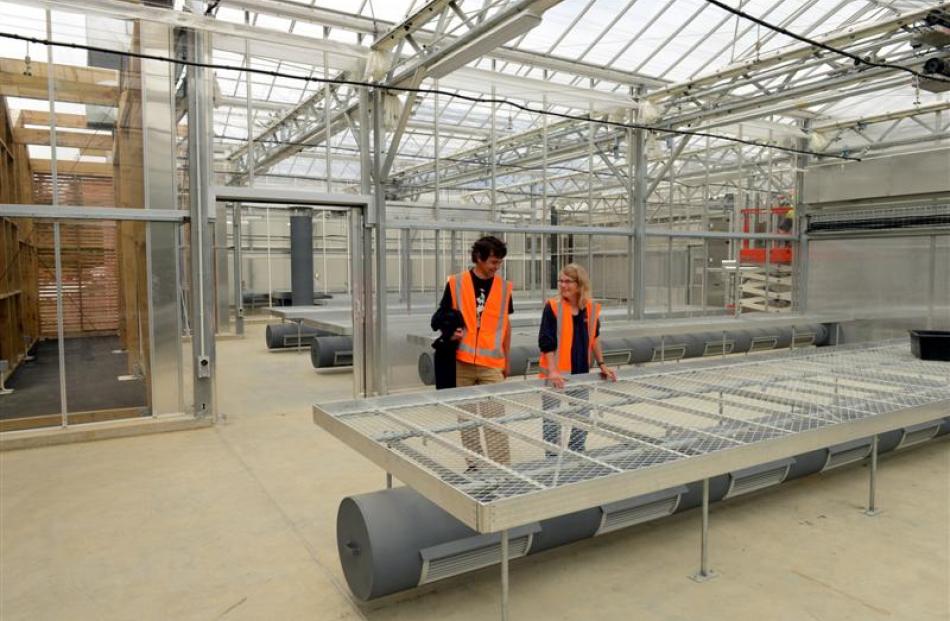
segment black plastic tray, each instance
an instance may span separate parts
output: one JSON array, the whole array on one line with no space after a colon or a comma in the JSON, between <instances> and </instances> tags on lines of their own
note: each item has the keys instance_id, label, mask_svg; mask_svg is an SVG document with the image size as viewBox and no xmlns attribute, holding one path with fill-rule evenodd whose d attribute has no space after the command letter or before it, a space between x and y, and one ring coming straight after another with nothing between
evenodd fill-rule
<instances>
[{"instance_id":1,"label":"black plastic tray","mask_svg":"<svg viewBox=\"0 0 950 621\"><path fill-rule=\"evenodd\" d=\"M912 354L916 357L923 360L929 360L950 361L950 332L944 331L922 330L911 330L910 333Z\"/></svg>"}]
</instances>

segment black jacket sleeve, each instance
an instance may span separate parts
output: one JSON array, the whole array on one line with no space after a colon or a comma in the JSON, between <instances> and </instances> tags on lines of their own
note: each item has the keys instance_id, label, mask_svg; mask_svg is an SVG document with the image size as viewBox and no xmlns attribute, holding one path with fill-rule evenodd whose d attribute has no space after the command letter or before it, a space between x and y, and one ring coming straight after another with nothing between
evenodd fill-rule
<instances>
[{"instance_id":1,"label":"black jacket sleeve","mask_svg":"<svg viewBox=\"0 0 950 621\"><path fill-rule=\"evenodd\" d=\"M451 292L449 287L449 283L446 283L443 295L439 305L439 308L443 310L448 310L452 309L452 299Z\"/></svg>"},{"instance_id":2,"label":"black jacket sleeve","mask_svg":"<svg viewBox=\"0 0 950 621\"><path fill-rule=\"evenodd\" d=\"M552 352L556 350L558 337L557 332L557 320L555 315L549 304L545 304L542 317L539 333L538 343L540 351L544 353Z\"/></svg>"}]
</instances>

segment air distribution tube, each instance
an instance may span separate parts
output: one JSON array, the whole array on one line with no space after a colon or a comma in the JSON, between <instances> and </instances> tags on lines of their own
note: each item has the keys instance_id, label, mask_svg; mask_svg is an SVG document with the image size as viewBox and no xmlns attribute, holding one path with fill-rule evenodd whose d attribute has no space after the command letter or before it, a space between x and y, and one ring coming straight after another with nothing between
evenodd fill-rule
<instances>
[{"instance_id":1,"label":"air distribution tube","mask_svg":"<svg viewBox=\"0 0 950 621\"><path fill-rule=\"evenodd\" d=\"M303 325L298 325L294 323L267 324L265 332L265 341L268 349L278 349L304 347L309 347L314 338L330 335L332 333Z\"/></svg>"},{"instance_id":2,"label":"air distribution tube","mask_svg":"<svg viewBox=\"0 0 950 621\"><path fill-rule=\"evenodd\" d=\"M340 505L337 518L338 551L346 580L355 597L366 601L496 564L500 561L500 534L478 534L409 487L398 487L345 498ZM516 558L663 517L699 506L702 501L702 481L533 523L509 531L509 558ZM862 461L870 454L872 441L869 437L713 478L709 481L710 502L716 502L811 474ZM920 445L935 437L950 433L950 416L942 419L879 435L879 453ZM632 449L627 446L611 446L588 451L594 457L615 451ZM689 437L671 438L670 442L689 443ZM537 470L540 463L519 465ZM718 434L729 433L726 428L716 430Z\"/></svg>"},{"instance_id":3,"label":"air distribution tube","mask_svg":"<svg viewBox=\"0 0 950 621\"><path fill-rule=\"evenodd\" d=\"M834 324L803 324L799 325L770 328L737 329L715 332L702 332L658 337L608 338L602 340L602 349L608 364L637 364L654 361L666 361L707 356L788 348L792 346L798 347L810 345L824 346L833 343ZM537 371L538 350L536 346L514 346L510 352L511 375L531 374ZM417 368L420 379L425 385L433 385L435 381L434 361L431 350L420 353Z\"/></svg>"}]
</instances>

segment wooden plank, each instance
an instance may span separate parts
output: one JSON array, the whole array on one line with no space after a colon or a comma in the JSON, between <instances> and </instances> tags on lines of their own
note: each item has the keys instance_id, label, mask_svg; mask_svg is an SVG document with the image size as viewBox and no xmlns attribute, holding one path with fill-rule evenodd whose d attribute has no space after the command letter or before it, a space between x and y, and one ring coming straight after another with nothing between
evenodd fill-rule
<instances>
[{"instance_id":1,"label":"wooden plank","mask_svg":"<svg viewBox=\"0 0 950 621\"><path fill-rule=\"evenodd\" d=\"M24 110L19 111L19 122L20 126L27 125L38 125L47 127L51 126L51 118L49 112L44 111ZM56 112L56 127L75 128L83 129L87 128L87 116L83 114L71 114Z\"/></svg>"},{"instance_id":2,"label":"wooden plank","mask_svg":"<svg viewBox=\"0 0 950 621\"><path fill-rule=\"evenodd\" d=\"M68 423L73 424L81 424L131 418L137 418L142 416L143 407L135 407L131 408L118 408L68 413ZM0 420L0 432L34 429L46 427L59 426L63 420L60 414L51 414L36 416Z\"/></svg>"},{"instance_id":3,"label":"wooden plank","mask_svg":"<svg viewBox=\"0 0 950 621\"><path fill-rule=\"evenodd\" d=\"M56 144L60 147L64 147L96 149L104 151L111 151L113 147L113 137L109 134L73 132L56 130ZM15 128L13 131L14 139L17 143L47 146L51 144L52 131L42 129L37 129Z\"/></svg>"},{"instance_id":4,"label":"wooden plank","mask_svg":"<svg viewBox=\"0 0 950 621\"><path fill-rule=\"evenodd\" d=\"M117 86L119 79L119 72L114 69L110 69L94 67L87 67L57 63L53 65L53 80L59 80L98 85ZM0 73L22 75L27 71L27 65L23 59L11 58L0 58ZM42 79L45 83L48 77L48 63L33 60L30 64L30 73L32 77Z\"/></svg>"},{"instance_id":5,"label":"wooden plank","mask_svg":"<svg viewBox=\"0 0 950 621\"><path fill-rule=\"evenodd\" d=\"M118 99L118 88L113 86L100 85L68 81L54 81L55 101L70 103L79 103L115 107ZM50 99L47 79L16 74L0 73L0 95L25 98L46 100Z\"/></svg>"},{"instance_id":6,"label":"wooden plank","mask_svg":"<svg viewBox=\"0 0 950 621\"><path fill-rule=\"evenodd\" d=\"M57 172L61 175L71 175L97 177L112 177L114 172L114 166L110 163L59 160L57 163ZM51 174L52 170L51 160L45 159L30 159L32 170L36 173Z\"/></svg>"}]
</instances>

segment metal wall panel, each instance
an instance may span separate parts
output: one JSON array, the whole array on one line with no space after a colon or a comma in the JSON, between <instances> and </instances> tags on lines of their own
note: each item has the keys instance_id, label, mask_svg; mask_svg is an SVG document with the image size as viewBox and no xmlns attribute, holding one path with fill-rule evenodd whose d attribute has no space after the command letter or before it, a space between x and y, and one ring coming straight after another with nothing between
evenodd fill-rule
<instances>
[{"instance_id":1,"label":"metal wall panel","mask_svg":"<svg viewBox=\"0 0 950 621\"><path fill-rule=\"evenodd\" d=\"M180 321L178 225L171 223L150 223L147 228L147 248L150 282L151 402L153 415L179 412L183 411L183 389L181 375L182 350ZM164 62L142 60L145 187L145 209L177 209L174 140L175 134L171 70L172 66ZM171 48L169 27L160 23L140 22L141 53L167 57Z\"/></svg>"},{"instance_id":2,"label":"metal wall panel","mask_svg":"<svg viewBox=\"0 0 950 621\"><path fill-rule=\"evenodd\" d=\"M930 298L931 240L930 236L909 236L905 237L873 237L850 239L812 240L809 246L808 312L840 312L851 313L862 320L848 324L844 337L849 341L902 336L909 329L926 327L931 304ZM935 269L933 301L936 323L943 325L950 323L950 287L947 283L949 275L950 235L937 236L937 252L933 264Z\"/></svg>"},{"instance_id":3,"label":"metal wall panel","mask_svg":"<svg viewBox=\"0 0 950 621\"><path fill-rule=\"evenodd\" d=\"M858 162L836 163L810 167L805 174L804 201L813 206L820 203L849 202L863 199L950 192L950 149L939 149L926 152L907 154Z\"/></svg>"}]
</instances>

